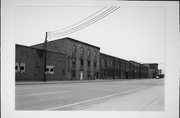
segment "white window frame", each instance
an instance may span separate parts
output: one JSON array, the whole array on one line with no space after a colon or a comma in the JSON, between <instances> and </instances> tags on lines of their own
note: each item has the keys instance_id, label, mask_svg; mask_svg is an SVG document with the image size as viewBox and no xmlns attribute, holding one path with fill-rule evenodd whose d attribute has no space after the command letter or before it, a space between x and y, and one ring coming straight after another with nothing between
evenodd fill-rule
<instances>
[{"instance_id":1,"label":"white window frame","mask_svg":"<svg viewBox=\"0 0 180 118\"><path fill-rule=\"evenodd\" d=\"M54 72L55 70L53 65L46 65L46 74L54 74ZM53 69L52 73L51 70L51 69ZM47 70L48 68L48 72Z\"/></svg>"}]
</instances>

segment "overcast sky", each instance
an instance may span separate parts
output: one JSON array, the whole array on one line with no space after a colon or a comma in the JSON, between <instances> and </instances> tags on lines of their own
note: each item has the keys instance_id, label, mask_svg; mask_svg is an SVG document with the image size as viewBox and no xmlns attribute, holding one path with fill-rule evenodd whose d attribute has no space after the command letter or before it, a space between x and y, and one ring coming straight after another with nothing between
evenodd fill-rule
<instances>
[{"instance_id":1,"label":"overcast sky","mask_svg":"<svg viewBox=\"0 0 180 118\"><path fill-rule=\"evenodd\" d=\"M78 31L71 34L60 37L48 38L48 42L49 41L56 39L65 37L69 37L85 42L101 47L100 51L120 58L128 60L133 60L142 63L160 63L160 68L164 68L165 46L165 24L164 9L156 7L120 7L120 8L97 22L83 29ZM45 36L45 32L58 30L72 25L90 16L104 7L100 7L96 6L76 7L65 6L67 7L16 7L15 12L15 43L28 46L44 42Z\"/></svg>"}]
</instances>

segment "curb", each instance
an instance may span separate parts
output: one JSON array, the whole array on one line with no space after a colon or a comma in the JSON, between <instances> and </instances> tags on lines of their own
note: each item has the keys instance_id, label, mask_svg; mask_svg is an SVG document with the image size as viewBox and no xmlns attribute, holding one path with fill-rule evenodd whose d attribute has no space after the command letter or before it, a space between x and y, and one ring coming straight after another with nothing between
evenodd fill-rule
<instances>
[{"instance_id":1,"label":"curb","mask_svg":"<svg viewBox=\"0 0 180 118\"><path fill-rule=\"evenodd\" d=\"M45 81L47 82L39 81L35 81L23 82L25 81L19 82L15 82L15 85L36 85L45 84L43 85L50 84L60 84L75 83L86 83L101 82L106 82L119 81L123 81L127 80L125 81L130 80L147 80L145 79L110 79L106 80L79 80L67 81L69 80L65 81Z\"/></svg>"},{"instance_id":2,"label":"curb","mask_svg":"<svg viewBox=\"0 0 180 118\"><path fill-rule=\"evenodd\" d=\"M100 82L107 82L116 81L120 81L118 80L84 80L86 81L80 80L76 80L78 81L57 81L51 82L53 81L43 82L38 82L40 81L36 82L16 82L15 85L36 85L45 84L43 85L48 84L61 84L74 83L87 83Z\"/></svg>"}]
</instances>

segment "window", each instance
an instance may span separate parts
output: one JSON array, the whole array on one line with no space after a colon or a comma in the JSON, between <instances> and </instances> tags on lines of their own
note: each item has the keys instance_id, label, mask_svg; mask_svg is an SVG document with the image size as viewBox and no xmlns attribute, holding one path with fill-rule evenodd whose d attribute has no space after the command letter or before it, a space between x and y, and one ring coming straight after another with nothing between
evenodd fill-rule
<instances>
[{"instance_id":1,"label":"window","mask_svg":"<svg viewBox=\"0 0 180 118\"><path fill-rule=\"evenodd\" d=\"M95 50L94 52L94 57L98 56L97 55L97 52Z\"/></svg>"},{"instance_id":2,"label":"window","mask_svg":"<svg viewBox=\"0 0 180 118\"><path fill-rule=\"evenodd\" d=\"M18 73L22 73L20 74L25 73L25 63L16 63L15 68L15 72Z\"/></svg>"},{"instance_id":3,"label":"window","mask_svg":"<svg viewBox=\"0 0 180 118\"><path fill-rule=\"evenodd\" d=\"M90 56L91 52L89 48L88 51L88 56Z\"/></svg>"},{"instance_id":4,"label":"window","mask_svg":"<svg viewBox=\"0 0 180 118\"><path fill-rule=\"evenodd\" d=\"M49 68L46 68L46 72L49 72Z\"/></svg>"},{"instance_id":5,"label":"window","mask_svg":"<svg viewBox=\"0 0 180 118\"><path fill-rule=\"evenodd\" d=\"M84 64L84 60L80 60L80 65L83 66Z\"/></svg>"},{"instance_id":6,"label":"window","mask_svg":"<svg viewBox=\"0 0 180 118\"><path fill-rule=\"evenodd\" d=\"M50 72L54 72L54 68L52 68L51 67Z\"/></svg>"},{"instance_id":7,"label":"window","mask_svg":"<svg viewBox=\"0 0 180 118\"><path fill-rule=\"evenodd\" d=\"M42 51L44 50L37 50L37 53L39 57L42 57L44 52Z\"/></svg>"},{"instance_id":8,"label":"window","mask_svg":"<svg viewBox=\"0 0 180 118\"><path fill-rule=\"evenodd\" d=\"M16 63L15 68L15 72L18 73L20 72L19 65L19 63Z\"/></svg>"},{"instance_id":9,"label":"window","mask_svg":"<svg viewBox=\"0 0 180 118\"><path fill-rule=\"evenodd\" d=\"M73 68L75 68L76 64L76 59L74 59L73 58L72 63Z\"/></svg>"},{"instance_id":10,"label":"window","mask_svg":"<svg viewBox=\"0 0 180 118\"><path fill-rule=\"evenodd\" d=\"M15 70L18 70L18 66L15 66Z\"/></svg>"},{"instance_id":11,"label":"window","mask_svg":"<svg viewBox=\"0 0 180 118\"><path fill-rule=\"evenodd\" d=\"M111 67L113 67L113 64L111 60Z\"/></svg>"},{"instance_id":12,"label":"window","mask_svg":"<svg viewBox=\"0 0 180 118\"><path fill-rule=\"evenodd\" d=\"M20 63L20 73L25 73L25 63Z\"/></svg>"},{"instance_id":13,"label":"window","mask_svg":"<svg viewBox=\"0 0 180 118\"><path fill-rule=\"evenodd\" d=\"M97 64L98 63L94 62L94 68L96 68Z\"/></svg>"},{"instance_id":14,"label":"window","mask_svg":"<svg viewBox=\"0 0 180 118\"><path fill-rule=\"evenodd\" d=\"M77 52L76 51L76 47L77 46L73 45L73 53Z\"/></svg>"},{"instance_id":15,"label":"window","mask_svg":"<svg viewBox=\"0 0 180 118\"><path fill-rule=\"evenodd\" d=\"M54 74L54 66L50 65L46 65L46 74Z\"/></svg>"},{"instance_id":16,"label":"window","mask_svg":"<svg viewBox=\"0 0 180 118\"><path fill-rule=\"evenodd\" d=\"M80 52L82 55L84 53L84 49L85 48L81 47Z\"/></svg>"},{"instance_id":17,"label":"window","mask_svg":"<svg viewBox=\"0 0 180 118\"><path fill-rule=\"evenodd\" d=\"M88 61L88 67L90 67L90 61Z\"/></svg>"},{"instance_id":18,"label":"window","mask_svg":"<svg viewBox=\"0 0 180 118\"><path fill-rule=\"evenodd\" d=\"M104 67L104 60L102 58L101 63L102 67Z\"/></svg>"}]
</instances>

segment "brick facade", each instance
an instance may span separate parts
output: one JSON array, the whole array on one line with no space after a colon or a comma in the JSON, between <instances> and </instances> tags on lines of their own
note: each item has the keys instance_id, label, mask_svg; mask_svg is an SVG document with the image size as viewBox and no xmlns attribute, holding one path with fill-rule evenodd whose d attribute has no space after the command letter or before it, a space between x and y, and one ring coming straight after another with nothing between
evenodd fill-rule
<instances>
[{"instance_id":1,"label":"brick facade","mask_svg":"<svg viewBox=\"0 0 180 118\"><path fill-rule=\"evenodd\" d=\"M44 61L45 60L44 55L44 51L39 49L31 48L26 46L16 45L16 81L43 81L44 79L44 74L45 70ZM49 80L64 80L65 78L66 61L66 57L64 54L48 51L47 52L47 65L53 66L54 68L54 74L46 74L46 79ZM23 67L22 65L23 63Z\"/></svg>"},{"instance_id":2,"label":"brick facade","mask_svg":"<svg viewBox=\"0 0 180 118\"><path fill-rule=\"evenodd\" d=\"M75 40L71 38L62 38L64 39L60 39L48 42L47 45L47 50L58 52L66 54L66 61L67 59L66 68L67 66L65 73L66 71L66 79L69 80L90 79L94 79L99 78L99 54L100 48L80 41ZM33 45L32 47L41 49L43 48L43 44Z\"/></svg>"},{"instance_id":3,"label":"brick facade","mask_svg":"<svg viewBox=\"0 0 180 118\"><path fill-rule=\"evenodd\" d=\"M148 67L148 76L151 78L156 78L158 75L158 64L156 63L145 63L147 64L143 64Z\"/></svg>"},{"instance_id":4,"label":"brick facade","mask_svg":"<svg viewBox=\"0 0 180 118\"><path fill-rule=\"evenodd\" d=\"M148 78L152 77L148 75L149 71L149 67L142 64L138 63L134 61L129 61L125 60L109 55L102 53L100 53L100 77L103 79L131 79L144 78Z\"/></svg>"},{"instance_id":5,"label":"brick facade","mask_svg":"<svg viewBox=\"0 0 180 118\"><path fill-rule=\"evenodd\" d=\"M45 60L44 43L39 44L29 47L20 45L16 45L16 81L44 81L44 73L46 73L46 78L47 82L49 80L90 80L99 78L102 79L125 79L148 78L155 78L158 73L158 64L141 64L134 61L129 61L112 56L107 54L101 53L99 47L70 38L65 38L47 42L46 61L46 72L45 71Z\"/></svg>"}]
</instances>

